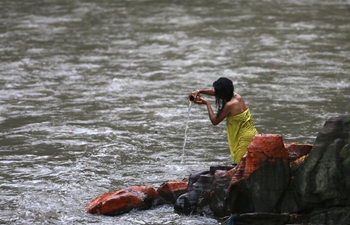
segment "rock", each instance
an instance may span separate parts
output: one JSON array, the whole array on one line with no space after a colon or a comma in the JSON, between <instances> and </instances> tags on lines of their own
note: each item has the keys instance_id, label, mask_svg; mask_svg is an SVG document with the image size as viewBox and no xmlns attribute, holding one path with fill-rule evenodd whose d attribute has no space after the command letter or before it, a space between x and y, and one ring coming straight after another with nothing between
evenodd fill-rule
<instances>
[{"instance_id":1,"label":"rock","mask_svg":"<svg viewBox=\"0 0 350 225\"><path fill-rule=\"evenodd\" d=\"M305 215L285 214L263 213L260 213L258 211L257 213L235 214L231 216L228 220L226 224L235 225L260 225L264 224L273 225L296 224L294 225L308 224L309 219L309 215Z\"/></svg>"},{"instance_id":2,"label":"rock","mask_svg":"<svg viewBox=\"0 0 350 225\"><path fill-rule=\"evenodd\" d=\"M101 214L111 216L119 215L130 211L134 209L142 210L151 208L154 200L159 197L158 193L154 188L145 186L134 186L114 192L105 193L98 196L88 204L87 204L85 208L88 213L95 214Z\"/></svg>"},{"instance_id":3,"label":"rock","mask_svg":"<svg viewBox=\"0 0 350 225\"><path fill-rule=\"evenodd\" d=\"M290 171L288 158L289 156L284 146L281 135L266 134L264 135L257 135L253 138L252 142L248 147L248 151L244 158L245 158L245 166L242 161L239 166L245 167L235 171L241 174L243 169L243 176L241 179L237 179L240 175L233 174L227 196L227 206L229 207L231 214L257 212L281 212L281 201L288 188L290 175Z\"/></svg>"},{"instance_id":4,"label":"rock","mask_svg":"<svg viewBox=\"0 0 350 225\"><path fill-rule=\"evenodd\" d=\"M343 115L341 116L333 117L326 121L323 128L319 133L312 149L309 155L302 164L292 179L291 188L298 207L298 211L311 211L315 209L350 205L349 195L350 191L349 186L349 182L350 167L347 160L348 147L345 147L349 144L350 116L348 115ZM345 158L342 157L343 154Z\"/></svg>"},{"instance_id":5,"label":"rock","mask_svg":"<svg viewBox=\"0 0 350 225\"><path fill-rule=\"evenodd\" d=\"M170 203L173 204L175 203L178 197L186 192L187 192L187 182L176 180L172 181L168 181L162 184L157 190L158 194L164 199Z\"/></svg>"},{"instance_id":6,"label":"rock","mask_svg":"<svg viewBox=\"0 0 350 225\"><path fill-rule=\"evenodd\" d=\"M268 161L273 162L277 159L287 160L290 157L284 146L283 140L281 135L275 134L257 134L253 139L251 143L248 147L244 176L245 179L251 175L255 170L259 168L262 163Z\"/></svg>"},{"instance_id":7,"label":"rock","mask_svg":"<svg viewBox=\"0 0 350 225\"><path fill-rule=\"evenodd\" d=\"M213 176L206 170L202 171L198 171L191 174L190 173L187 192L179 197L176 201L174 208L177 211L189 215L187 214L195 213L195 211L199 197L201 196L205 189L208 185Z\"/></svg>"},{"instance_id":8,"label":"rock","mask_svg":"<svg viewBox=\"0 0 350 225\"><path fill-rule=\"evenodd\" d=\"M207 187L203 192L201 196L198 200L196 210L198 214L207 216L216 217L220 218L229 215L229 212L225 206L225 201L230 180L227 176L226 178L226 173L232 169L232 166L226 166L222 167L216 166L210 166L210 173L213 177Z\"/></svg>"},{"instance_id":9,"label":"rock","mask_svg":"<svg viewBox=\"0 0 350 225\"><path fill-rule=\"evenodd\" d=\"M350 207L333 207L335 208L330 208L326 209L313 211L310 216L310 219L309 224L314 225L324 224L331 225L349 225L350 223Z\"/></svg>"},{"instance_id":10,"label":"rock","mask_svg":"<svg viewBox=\"0 0 350 225\"><path fill-rule=\"evenodd\" d=\"M309 144L305 144L289 143L290 144L285 144L285 147L289 155L289 160L292 161L298 160L300 158L309 154L313 146L314 145Z\"/></svg>"},{"instance_id":11,"label":"rock","mask_svg":"<svg viewBox=\"0 0 350 225\"><path fill-rule=\"evenodd\" d=\"M226 215L229 213L224 210L224 202L228 185L231 180L225 177L227 170L234 168L231 166L211 166L209 171L199 171L191 174L189 178L188 187L187 192L179 197L176 202L174 207L176 211L186 214L197 213L195 214L215 216L220 215Z\"/></svg>"}]
</instances>

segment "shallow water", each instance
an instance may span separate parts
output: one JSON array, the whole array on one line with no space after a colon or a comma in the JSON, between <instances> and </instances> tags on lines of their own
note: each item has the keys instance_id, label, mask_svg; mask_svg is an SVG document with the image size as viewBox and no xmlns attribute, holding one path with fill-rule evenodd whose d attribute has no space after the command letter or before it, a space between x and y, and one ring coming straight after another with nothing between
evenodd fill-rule
<instances>
[{"instance_id":1,"label":"shallow water","mask_svg":"<svg viewBox=\"0 0 350 225\"><path fill-rule=\"evenodd\" d=\"M187 177L192 171L206 169L211 165L230 163L224 123L214 127L210 123L204 106L192 105L188 126L184 160L181 164L188 111L187 96L192 90L211 87L212 82L222 75L234 80L235 90L243 96L251 111L255 123L260 133L275 133L283 135L284 142L312 143L326 119L334 115L349 112L350 86L350 1L295 0L291 1L268 0L264 1L163 1L157 0L141 1L89 1L39 0L25 1L1 0L0 5L0 161L0 223L9 224L219 224L218 220L197 216L185 216L174 213L173 207L167 206L140 212L133 212L117 217L96 216L85 213L84 206L99 194L134 185L150 185L156 188L165 181Z\"/></svg>"}]
</instances>

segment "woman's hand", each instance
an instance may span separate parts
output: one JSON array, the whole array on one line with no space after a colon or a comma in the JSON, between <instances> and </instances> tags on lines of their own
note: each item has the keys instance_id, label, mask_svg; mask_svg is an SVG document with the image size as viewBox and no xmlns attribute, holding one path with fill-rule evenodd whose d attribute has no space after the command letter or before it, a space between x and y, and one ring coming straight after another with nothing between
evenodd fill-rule
<instances>
[{"instance_id":1,"label":"woman's hand","mask_svg":"<svg viewBox=\"0 0 350 225\"><path fill-rule=\"evenodd\" d=\"M199 96L198 96L194 99L194 103L197 104L206 104L207 102L208 101L204 99Z\"/></svg>"},{"instance_id":2,"label":"woman's hand","mask_svg":"<svg viewBox=\"0 0 350 225\"><path fill-rule=\"evenodd\" d=\"M195 98L197 98L198 95L199 97L200 91L201 90L196 90L192 92L191 91L191 95Z\"/></svg>"}]
</instances>

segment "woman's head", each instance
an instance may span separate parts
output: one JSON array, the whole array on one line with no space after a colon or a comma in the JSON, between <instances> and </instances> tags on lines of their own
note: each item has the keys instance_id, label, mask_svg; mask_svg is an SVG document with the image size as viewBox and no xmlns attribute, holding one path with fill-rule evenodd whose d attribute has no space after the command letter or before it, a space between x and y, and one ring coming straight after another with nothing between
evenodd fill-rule
<instances>
[{"instance_id":1,"label":"woman's head","mask_svg":"<svg viewBox=\"0 0 350 225\"><path fill-rule=\"evenodd\" d=\"M234 91L234 87L232 82L230 79L223 77L222 77L213 83L213 87L215 91L216 104L217 108L217 115L219 115L222 110L227 102L231 100L233 96Z\"/></svg>"}]
</instances>

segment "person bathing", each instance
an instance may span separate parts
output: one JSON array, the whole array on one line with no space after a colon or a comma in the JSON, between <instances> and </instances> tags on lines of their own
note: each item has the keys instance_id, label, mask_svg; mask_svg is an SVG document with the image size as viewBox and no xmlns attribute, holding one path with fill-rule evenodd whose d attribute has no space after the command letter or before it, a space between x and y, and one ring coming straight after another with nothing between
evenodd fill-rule
<instances>
[{"instance_id":1,"label":"person bathing","mask_svg":"<svg viewBox=\"0 0 350 225\"><path fill-rule=\"evenodd\" d=\"M226 117L226 126L228 142L229 147L232 158L234 164L238 164L243 156L247 152L247 148L253 138L258 132L254 125L250 111L244 100L239 94L234 92L233 82L229 79L224 77L221 77L213 83L213 89L204 89L191 92L189 99L193 101L196 104L202 104L206 105L210 121L215 125L220 124ZM211 96L215 96L215 101L217 109L216 115L213 111L210 102L200 96L200 94L203 94Z\"/></svg>"}]
</instances>

